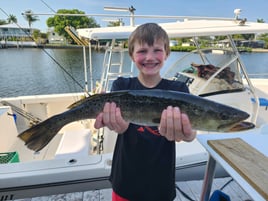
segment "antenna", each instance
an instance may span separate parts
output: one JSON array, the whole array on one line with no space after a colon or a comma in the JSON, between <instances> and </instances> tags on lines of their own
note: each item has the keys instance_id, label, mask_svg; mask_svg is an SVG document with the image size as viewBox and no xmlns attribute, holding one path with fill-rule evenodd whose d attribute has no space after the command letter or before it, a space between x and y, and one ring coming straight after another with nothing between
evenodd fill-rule
<instances>
[{"instance_id":1,"label":"antenna","mask_svg":"<svg viewBox=\"0 0 268 201\"><path fill-rule=\"evenodd\" d=\"M236 9L234 10L235 18L237 21L239 19L239 15L240 15L242 10L240 9Z\"/></svg>"},{"instance_id":2,"label":"antenna","mask_svg":"<svg viewBox=\"0 0 268 201\"><path fill-rule=\"evenodd\" d=\"M129 12L130 14L130 26L134 26L134 12L136 9L132 6L128 8L126 7L110 7L106 6L105 8L104 6L104 10L109 11L116 11L125 12Z\"/></svg>"}]
</instances>

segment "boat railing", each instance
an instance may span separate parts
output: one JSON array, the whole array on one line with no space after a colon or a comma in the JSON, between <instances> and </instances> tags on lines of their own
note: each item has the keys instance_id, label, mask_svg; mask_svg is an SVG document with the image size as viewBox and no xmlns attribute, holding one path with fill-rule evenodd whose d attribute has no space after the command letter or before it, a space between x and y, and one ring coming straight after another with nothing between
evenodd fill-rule
<instances>
[{"instance_id":1,"label":"boat railing","mask_svg":"<svg viewBox=\"0 0 268 201\"><path fill-rule=\"evenodd\" d=\"M258 99L254 88L251 83L242 60L240 59L240 55L231 37L229 38L230 46L227 50L221 49L226 56L218 57L211 57L211 55L214 55L213 48L201 48L197 47L197 50L187 53L177 60L171 67L166 70L165 77L172 77L172 72L174 77L176 73L180 72L180 74L184 75L193 80L197 80L191 82L189 87L192 93L196 95L214 94L214 95L218 94L234 92L241 91L247 87L250 96L256 100L256 104L251 102L248 104L252 104L251 119L252 122L255 123L257 119L258 112L259 106ZM197 64L200 64L206 66L206 64L211 64L217 68L214 73L205 78L199 77L194 72L192 73L184 71L190 69L189 65L189 61L201 62ZM233 81L231 84L227 79L223 86L223 82L215 78L221 78L220 74L221 75L229 71L228 68L230 68L235 76ZM218 88L217 85L213 86L213 84L220 84Z\"/></svg>"},{"instance_id":2,"label":"boat railing","mask_svg":"<svg viewBox=\"0 0 268 201\"><path fill-rule=\"evenodd\" d=\"M122 45L116 46L115 47L116 43L115 39L113 39L110 47L106 49L103 62L103 67L101 81L101 91L108 91L110 88L111 81L115 80L116 78L121 76L125 76L129 77L133 75L134 67L132 63L128 71L124 72L123 70L124 60L124 56L127 51L128 51L127 48L122 47ZM115 57L115 54L117 54L117 57Z\"/></svg>"},{"instance_id":3,"label":"boat railing","mask_svg":"<svg viewBox=\"0 0 268 201\"><path fill-rule=\"evenodd\" d=\"M217 75L221 72L227 67L231 64L236 60L237 60L237 57L235 57L223 65L222 66L222 67L213 74L207 81L208 82L204 82L206 83L202 85L197 92L196 96L197 95L203 94L202 93L206 87L210 84L213 79L216 78Z\"/></svg>"},{"instance_id":4,"label":"boat railing","mask_svg":"<svg viewBox=\"0 0 268 201\"><path fill-rule=\"evenodd\" d=\"M259 103L257 95L254 87L250 80L249 76L248 75L244 64L241 58L238 50L232 37L233 36L228 35L228 38L230 42L232 48L234 52L237 57L238 63L239 61L240 68L247 83L250 91L252 93L253 97L256 101L257 104L251 104L253 105L252 120L253 123L256 123L259 109Z\"/></svg>"},{"instance_id":5,"label":"boat railing","mask_svg":"<svg viewBox=\"0 0 268 201\"><path fill-rule=\"evenodd\" d=\"M37 117L29 112L26 111L7 101L1 101L1 105L2 104L5 106L9 106L13 109L11 110L15 112L18 114L20 114L20 115L28 120L29 120L30 124L34 125L39 123L43 121L43 120Z\"/></svg>"},{"instance_id":6,"label":"boat railing","mask_svg":"<svg viewBox=\"0 0 268 201\"><path fill-rule=\"evenodd\" d=\"M144 19L155 19L178 20L210 20L229 21L236 21L240 22L242 19L237 18L236 16L232 18L233 17L223 17L195 16L186 16L166 15L140 15L134 14L136 15L129 14L131 15L117 14L108 14L88 13L82 14L72 13L31 13L31 15L46 16L86 16L93 17L91 16L98 17L109 17L126 18L135 19L139 18ZM30 15L27 13L23 13L23 15ZM134 22L130 24L134 26L135 24L135 22Z\"/></svg>"}]
</instances>

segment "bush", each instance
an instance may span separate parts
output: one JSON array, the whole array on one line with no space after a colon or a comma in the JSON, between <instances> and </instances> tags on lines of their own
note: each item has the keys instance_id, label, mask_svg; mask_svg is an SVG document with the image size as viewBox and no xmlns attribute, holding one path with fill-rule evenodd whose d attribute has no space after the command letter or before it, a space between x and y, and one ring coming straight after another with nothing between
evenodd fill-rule
<instances>
[{"instance_id":1,"label":"bush","mask_svg":"<svg viewBox=\"0 0 268 201\"><path fill-rule=\"evenodd\" d=\"M196 47L192 46L173 46L169 48L172 50L170 51L177 51L186 52L190 52L196 49Z\"/></svg>"}]
</instances>

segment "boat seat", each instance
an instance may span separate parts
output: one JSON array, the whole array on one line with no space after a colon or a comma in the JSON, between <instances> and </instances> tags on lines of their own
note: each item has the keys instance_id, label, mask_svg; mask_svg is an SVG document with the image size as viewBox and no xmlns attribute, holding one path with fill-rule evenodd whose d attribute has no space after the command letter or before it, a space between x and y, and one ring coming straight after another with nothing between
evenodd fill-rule
<instances>
[{"instance_id":1,"label":"boat seat","mask_svg":"<svg viewBox=\"0 0 268 201\"><path fill-rule=\"evenodd\" d=\"M268 99L264 98L259 98L259 104L260 106L264 106L267 111L268 108ZM255 100L256 99L252 98L252 101L255 102Z\"/></svg>"},{"instance_id":2,"label":"boat seat","mask_svg":"<svg viewBox=\"0 0 268 201\"><path fill-rule=\"evenodd\" d=\"M66 158L75 157L79 156L79 157L83 156L88 156L90 148L90 138L91 134L89 129L80 129L78 130L66 131L64 132L55 155L55 159Z\"/></svg>"},{"instance_id":3,"label":"boat seat","mask_svg":"<svg viewBox=\"0 0 268 201\"><path fill-rule=\"evenodd\" d=\"M264 98L259 98L260 106L265 106L266 110L268 109L268 99Z\"/></svg>"}]
</instances>

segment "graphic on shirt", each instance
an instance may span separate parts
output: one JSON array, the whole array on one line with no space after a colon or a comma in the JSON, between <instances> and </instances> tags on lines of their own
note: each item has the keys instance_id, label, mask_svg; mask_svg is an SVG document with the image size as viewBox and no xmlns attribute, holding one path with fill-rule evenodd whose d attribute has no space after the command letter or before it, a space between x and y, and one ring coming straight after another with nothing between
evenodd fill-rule
<instances>
[{"instance_id":1,"label":"graphic on shirt","mask_svg":"<svg viewBox=\"0 0 268 201\"><path fill-rule=\"evenodd\" d=\"M152 134L157 136L161 136L158 130L159 129L154 129L148 126L140 126L137 130L138 132L143 133L146 131L147 131Z\"/></svg>"}]
</instances>

